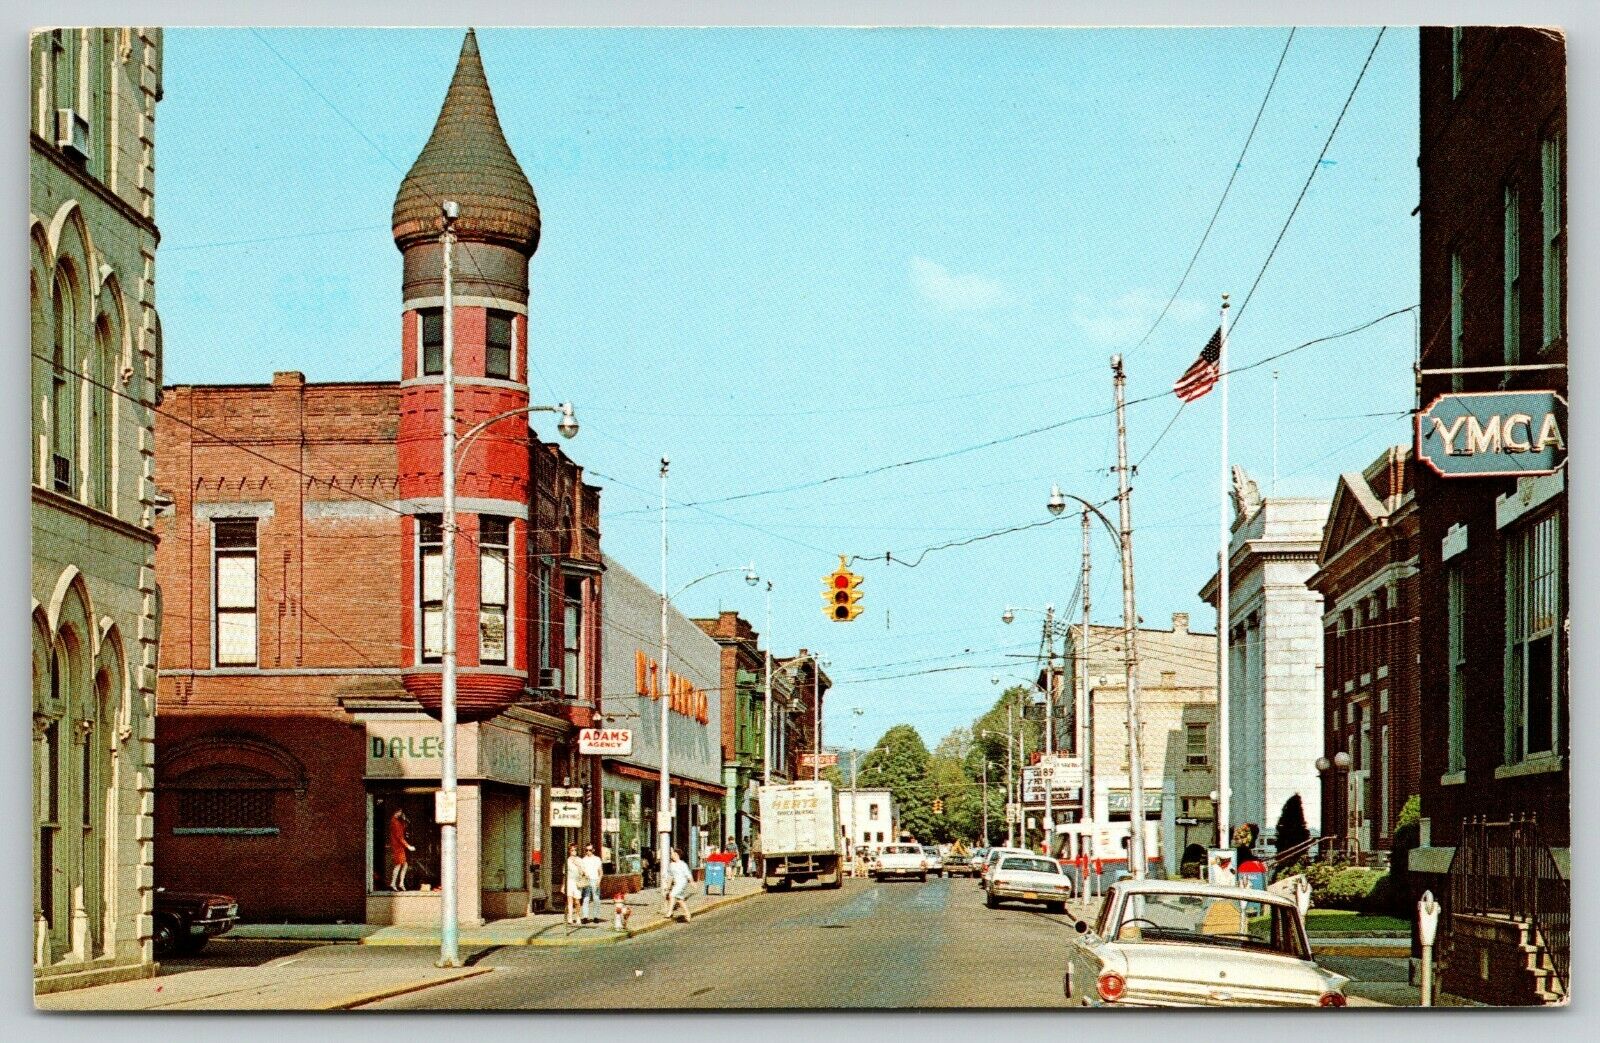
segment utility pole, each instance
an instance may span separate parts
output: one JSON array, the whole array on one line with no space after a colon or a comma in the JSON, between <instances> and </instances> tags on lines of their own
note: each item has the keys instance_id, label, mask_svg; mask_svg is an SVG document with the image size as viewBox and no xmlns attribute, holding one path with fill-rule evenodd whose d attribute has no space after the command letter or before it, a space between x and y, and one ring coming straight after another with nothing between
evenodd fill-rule
<instances>
[{"instance_id":1,"label":"utility pole","mask_svg":"<svg viewBox=\"0 0 1600 1043\"><path fill-rule=\"evenodd\" d=\"M983 762L983 791L982 814L983 845L986 849L989 845L989 825L988 776L989 762L986 756Z\"/></svg>"},{"instance_id":2,"label":"utility pole","mask_svg":"<svg viewBox=\"0 0 1600 1043\"><path fill-rule=\"evenodd\" d=\"M658 866L662 882L670 862L673 826L670 798L670 745L669 741L670 709L668 618L668 542L667 485L670 460L664 455L660 462L660 545L661 570L660 621L660 660L657 672L656 692L659 704L660 777L656 812L659 856Z\"/></svg>"},{"instance_id":3,"label":"utility pole","mask_svg":"<svg viewBox=\"0 0 1600 1043\"><path fill-rule=\"evenodd\" d=\"M455 421L453 347L453 247L455 242L454 223L460 213L457 203L448 200L442 204L442 323L443 327L442 364L442 527L443 547L441 722L441 784L434 815L440 830L441 937L439 967L461 967L459 948L458 875L456 718L457 714L456 559Z\"/></svg>"},{"instance_id":4,"label":"utility pole","mask_svg":"<svg viewBox=\"0 0 1600 1043\"><path fill-rule=\"evenodd\" d=\"M1137 627L1131 524L1130 475L1127 459L1124 389L1125 378L1121 354L1112 356L1117 427L1119 491L1119 528L1123 590L1123 630L1124 658L1128 704L1128 735L1130 810L1129 868L1134 879L1144 879L1147 867L1144 849L1143 771L1139 743Z\"/></svg>"},{"instance_id":5,"label":"utility pole","mask_svg":"<svg viewBox=\"0 0 1600 1043\"><path fill-rule=\"evenodd\" d=\"M813 782L818 781L820 777L820 756L822 751L821 736L822 721L820 715L820 683L819 666L817 660L813 658L811 664L811 669L813 684Z\"/></svg>"},{"instance_id":6,"label":"utility pole","mask_svg":"<svg viewBox=\"0 0 1600 1043\"><path fill-rule=\"evenodd\" d=\"M1008 699L1007 766L1006 786L1007 802L1007 847L1015 847L1015 818L1021 818L1020 809L1016 807L1014 784L1015 769L1013 757L1014 737L1013 724L1015 701Z\"/></svg>"},{"instance_id":7,"label":"utility pole","mask_svg":"<svg viewBox=\"0 0 1600 1043\"><path fill-rule=\"evenodd\" d=\"M1089 512L1085 509L1082 514L1082 564L1081 583L1083 612L1079 659L1080 684L1076 711L1078 718L1078 754L1081 772L1080 789L1082 804L1081 822L1092 823L1094 818L1094 808L1092 787L1093 765L1092 699L1089 684L1090 613L1091 565Z\"/></svg>"},{"instance_id":8,"label":"utility pole","mask_svg":"<svg viewBox=\"0 0 1600 1043\"><path fill-rule=\"evenodd\" d=\"M1218 366L1219 372L1221 420L1220 428L1221 450L1220 456L1217 639L1218 753L1217 803L1214 809L1218 847L1231 843L1231 762L1230 725L1231 531L1228 506L1230 481L1228 427L1228 391L1227 358L1229 297L1224 293L1221 305Z\"/></svg>"},{"instance_id":9,"label":"utility pole","mask_svg":"<svg viewBox=\"0 0 1600 1043\"><path fill-rule=\"evenodd\" d=\"M1045 775L1044 839L1047 855L1053 845L1054 830L1053 815L1053 801L1054 739L1053 722L1055 714L1055 662L1053 605L1046 605L1046 638L1048 646L1045 694L1046 728L1044 755L1041 759L1041 769Z\"/></svg>"},{"instance_id":10,"label":"utility pole","mask_svg":"<svg viewBox=\"0 0 1600 1043\"><path fill-rule=\"evenodd\" d=\"M766 585L765 653L764 657L765 677L764 719L763 730L763 787L771 786L772 764L774 752L772 738L773 715L772 636L771 632L772 620L771 600L772 583L769 579Z\"/></svg>"}]
</instances>

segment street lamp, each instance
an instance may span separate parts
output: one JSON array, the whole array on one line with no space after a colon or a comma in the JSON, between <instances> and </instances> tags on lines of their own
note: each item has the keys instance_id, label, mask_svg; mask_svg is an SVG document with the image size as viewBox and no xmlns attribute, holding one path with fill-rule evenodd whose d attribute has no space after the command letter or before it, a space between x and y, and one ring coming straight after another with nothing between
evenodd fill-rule
<instances>
[{"instance_id":1,"label":"street lamp","mask_svg":"<svg viewBox=\"0 0 1600 1043\"><path fill-rule=\"evenodd\" d=\"M517 415L536 412L559 412L558 431L569 440L580 430L570 402L555 406L533 405L516 408L473 426L458 442L455 427L453 336L453 250L456 239L455 224L461 210L457 202L449 199L441 204L442 290L443 336L441 378L442 453L441 464L442 505L441 510L443 585L441 611L444 621L441 652L440 747L440 787L434 816L440 831L440 967L461 966L459 947L457 802L458 792L456 741L458 670L456 640L456 470L472 440L498 421Z\"/></svg>"},{"instance_id":2,"label":"street lamp","mask_svg":"<svg viewBox=\"0 0 1600 1043\"><path fill-rule=\"evenodd\" d=\"M1336 800L1335 809L1342 824L1339 828L1340 843L1348 850L1350 844L1348 803L1349 796L1347 778L1352 762L1351 754L1342 750L1336 752L1331 760L1324 756L1316 759L1315 768L1323 778L1326 786L1326 778L1330 771L1334 772L1340 786L1340 799Z\"/></svg>"}]
</instances>

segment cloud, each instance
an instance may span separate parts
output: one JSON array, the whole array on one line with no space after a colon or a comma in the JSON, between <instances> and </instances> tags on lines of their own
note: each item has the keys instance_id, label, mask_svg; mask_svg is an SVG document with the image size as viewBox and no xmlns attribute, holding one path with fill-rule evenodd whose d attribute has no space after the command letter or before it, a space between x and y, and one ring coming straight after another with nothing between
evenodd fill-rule
<instances>
[{"instance_id":1,"label":"cloud","mask_svg":"<svg viewBox=\"0 0 1600 1043\"><path fill-rule=\"evenodd\" d=\"M938 308L948 311L977 311L988 310L1010 304L1012 296L999 281L976 274L955 275L945 266L921 257L911 259L911 282L920 295Z\"/></svg>"},{"instance_id":2,"label":"cloud","mask_svg":"<svg viewBox=\"0 0 1600 1043\"><path fill-rule=\"evenodd\" d=\"M1105 300L1076 295L1071 320L1085 335L1098 344L1114 347L1126 347L1138 342L1151 327L1166 304L1166 298L1146 289L1139 289ZM1207 313L1208 309L1201 302L1180 298L1173 302L1162 322L1162 330L1178 329L1195 322Z\"/></svg>"}]
</instances>

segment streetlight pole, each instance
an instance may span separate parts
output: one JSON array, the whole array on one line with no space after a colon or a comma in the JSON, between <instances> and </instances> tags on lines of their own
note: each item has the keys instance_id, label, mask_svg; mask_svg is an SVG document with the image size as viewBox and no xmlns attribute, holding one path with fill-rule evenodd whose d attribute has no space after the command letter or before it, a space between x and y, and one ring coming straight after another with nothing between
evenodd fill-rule
<instances>
[{"instance_id":1,"label":"streetlight pole","mask_svg":"<svg viewBox=\"0 0 1600 1043\"><path fill-rule=\"evenodd\" d=\"M1007 777L1006 781L1008 809L1007 816L1007 847L1015 847L1015 825L1013 818L1021 818L1021 810L1014 805L1021 802L1014 801L1014 784L1013 735L1014 701L1008 700L1007 765Z\"/></svg>"},{"instance_id":2,"label":"streetlight pole","mask_svg":"<svg viewBox=\"0 0 1600 1043\"><path fill-rule=\"evenodd\" d=\"M455 425L453 346L453 249L455 241L454 224L460 208L453 200L442 203L443 228L440 237L442 249L442 428L442 566L444 579L441 610L443 615L441 697L441 781L435 817L440 830L441 938L438 966L449 968L462 966L459 949L458 874L456 721L457 717L457 677L455 571L456 566Z\"/></svg>"},{"instance_id":3,"label":"streetlight pole","mask_svg":"<svg viewBox=\"0 0 1600 1043\"><path fill-rule=\"evenodd\" d=\"M989 813L988 790L988 776L989 762L986 755L983 761L983 795L982 814L983 846L987 848L989 844Z\"/></svg>"},{"instance_id":4,"label":"streetlight pole","mask_svg":"<svg viewBox=\"0 0 1600 1043\"><path fill-rule=\"evenodd\" d=\"M1045 782L1044 831L1045 854L1050 854L1054 838L1053 803L1054 741L1053 721L1055 714L1055 685L1054 611L1052 605L1046 605L1046 636L1048 647L1045 694L1046 728L1044 755L1041 759ZM1050 762L1045 764L1045 758L1049 758Z\"/></svg>"},{"instance_id":5,"label":"streetlight pole","mask_svg":"<svg viewBox=\"0 0 1600 1043\"><path fill-rule=\"evenodd\" d=\"M661 592L659 609L660 651L656 682L656 690L659 706L660 773L657 805L658 863L660 879L664 885L670 860L673 825L670 800L670 745L669 740L670 718L670 692L668 662L669 649L668 630L668 558L667 485L670 460L664 455L660 461L660 554Z\"/></svg>"},{"instance_id":6,"label":"streetlight pole","mask_svg":"<svg viewBox=\"0 0 1600 1043\"><path fill-rule=\"evenodd\" d=\"M1089 682L1089 674L1091 566L1089 513L1086 508L1082 513L1082 574L1081 583L1083 612L1079 660L1080 681L1076 711L1078 719L1077 738L1080 767L1080 792L1082 803L1081 821L1092 825L1094 818L1093 785L1093 708Z\"/></svg>"},{"instance_id":7,"label":"streetlight pole","mask_svg":"<svg viewBox=\"0 0 1600 1043\"><path fill-rule=\"evenodd\" d=\"M772 779L772 762L774 753L772 740L773 706L772 639L771 629L772 623L771 598L773 585L770 579L766 585L765 653L764 657L765 677L765 688L763 738L764 743L762 787L770 786Z\"/></svg>"},{"instance_id":8,"label":"streetlight pole","mask_svg":"<svg viewBox=\"0 0 1600 1043\"><path fill-rule=\"evenodd\" d=\"M1130 787L1130 870L1134 879L1144 879L1147 867L1144 850L1143 771L1139 742L1137 629L1131 524L1130 472L1127 461L1124 389L1125 376L1119 354L1112 357L1117 424L1119 493L1119 529L1123 586L1123 618L1124 656L1128 705L1128 739Z\"/></svg>"}]
</instances>

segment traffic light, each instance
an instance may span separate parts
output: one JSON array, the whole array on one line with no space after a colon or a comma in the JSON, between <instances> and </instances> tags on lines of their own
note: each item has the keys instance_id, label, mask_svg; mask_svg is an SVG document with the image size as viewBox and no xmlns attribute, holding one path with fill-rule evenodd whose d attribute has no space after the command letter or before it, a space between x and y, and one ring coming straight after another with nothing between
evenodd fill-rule
<instances>
[{"instance_id":1,"label":"traffic light","mask_svg":"<svg viewBox=\"0 0 1600 1043\"><path fill-rule=\"evenodd\" d=\"M938 798L935 798L932 804L932 809L934 814L942 814L944 806L942 799Z\"/></svg>"},{"instance_id":2,"label":"traffic light","mask_svg":"<svg viewBox=\"0 0 1600 1043\"><path fill-rule=\"evenodd\" d=\"M841 622L853 621L863 610L860 604L860 586L863 578L847 570L847 556L840 555L840 568L824 579L825 586L823 592L825 612L831 620Z\"/></svg>"}]
</instances>

